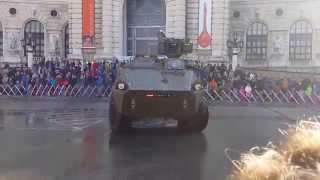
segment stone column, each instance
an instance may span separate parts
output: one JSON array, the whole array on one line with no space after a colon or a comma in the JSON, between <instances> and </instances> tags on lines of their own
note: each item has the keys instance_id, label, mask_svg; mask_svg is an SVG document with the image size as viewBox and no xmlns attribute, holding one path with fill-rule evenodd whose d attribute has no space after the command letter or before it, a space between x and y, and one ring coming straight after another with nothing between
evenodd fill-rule
<instances>
[{"instance_id":1,"label":"stone column","mask_svg":"<svg viewBox=\"0 0 320 180\"><path fill-rule=\"evenodd\" d=\"M194 44L194 48L197 48L198 46L198 40L197 42L198 34L198 28L199 10L199 1L189 0L187 0L187 18L186 22L187 26L186 31L188 32L186 33L188 38L190 38Z\"/></svg>"},{"instance_id":2,"label":"stone column","mask_svg":"<svg viewBox=\"0 0 320 180\"><path fill-rule=\"evenodd\" d=\"M82 0L70 0L69 3L69 24L70 44L70 52L71 50L69 57L72 58L81 58L82 60L81 46L82 48Z\"/></svg>"},{"instance_id":3,"label":"stone column","mask_svg":"<svg viewBox=\"0 0 320 180\"><path fill-rule=\"evenodd\" d=\"M32 68L33 64L33 56L32 49L29 45L27 48L27 63L29 68Z\"/></svg>"},{"instance_id":4,"label":"stone column","mask_svg":"<svg viewBox=\"0 0 320 180\"><path fill-rule=\"evenodd\" d=\"M126 1L124 0L112 0L112 50L113 50L112 52L114 56L120 56L122 55L123 43L123 34L124 36L123 27L123 6Z\"/></svg>"},{"instance_id":5,"label":"stone column","mask_svg":"<svg viewBox=\"0 0 320 180\"><path fill-rule=\"evenodd\" d=\"M103 49L104 47L103 54L105 56L112 56L112 41L113 33L112 35L113 29L112 24L113 18L113 14L112 10L113 10L112 0L103 0Z\"/></svg>"},{"instance_id":6,"label":"stone column","mask_svg":"<svg viewBox=\"0 0 320 180\"><path fill-rule=\"evenodd\" d=\"M109 2L109 0L95 0L95 45L97 49L96 48L96 53L95 58L99 58L103 56L104 56L103 41L103 20L104 8L103 6L105 1Z\"/></svg>"},{"instance_id":7,"label":"stone column","mask_svg":"<svg viewBox=\"0 0 320 180\"><path fill-rule=\"evenodd\" d=\"M4 62L21 63L20 58L19 54L20 54L19 50L24 48L22 46L21 48L21 43L20 39L22 39L23 38L19 37L19 29L7 28L3 30L3 57L0 57L0 61L3 60ZM1 65L1 61L0 63Z\"/></svg>"},{"instance_id":8,"label":"stone column","mask_svg":"<svg viewBox=\"0 0 320 180\"><path fill-rule=\"evenodd\" d=\"M63 48L62 39L62 35L60 30L49 30L47 31L48 37L48 51L47 49L48 54L47 59L50 60L55 60L57 57L58 59L62 57L62 46Z\"/></svg>"},{"instance_id":9,"label":"stone column","mask_svg":"<svg viewBox=\"0 0 320 180\"><path fill-rule=\"evenodd\" d=\"M212 52L213 60L216 60L221 61L226 59L227 53L226 43L228 36L228 24L229 26L228 19L228 4L229 0L215 0L213 4L212 5L212 33L213 37Z\"/></svg>"},{"instance_id":10,"label":"stone column","mask_svg":"<svg viewBox=\"0 0 320 180\"><path fill-rule=\"evenodd\" d=\"M175 0L166 0L166 36L172 38L175 36Z\"/></svg>"},{"instance_id":11,"label":"stone column","mask_svg":"<svg viewBox=\"0 0 320 180\"><path fill-rule=\"evenodd\" d=\"M186 0L176 0L175 5L176 3L175 10L175 38L182 39L184 39L186 35Z\"/></svg>"}]
</instances>

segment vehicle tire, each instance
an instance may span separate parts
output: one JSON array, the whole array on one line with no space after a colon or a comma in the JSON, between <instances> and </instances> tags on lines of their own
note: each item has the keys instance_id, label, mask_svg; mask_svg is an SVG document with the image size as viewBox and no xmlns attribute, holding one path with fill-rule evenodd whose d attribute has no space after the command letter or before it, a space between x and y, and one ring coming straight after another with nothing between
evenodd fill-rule
<instances>
[{"instance_id":1,"label":"vehicle tire","mask_svg":"<svg viewBox=\"0 0 320 180\"><path fill-rule=\"evenodd\" d=\"M188 132L199 133L203 131L207 127L209 119L209 114L208 107L202 104L201 103L199 110L197 114L187 119L181 120L178 121L178 129L183 132Z\"/></svg>"},{"instance_id":2,"label":"vehicle tire","mask_svg":"<svg viewBox=\"0 0 320 180\"><path fill-rule=\"evenodd\" d=\"M116 133L122 133L126 132L130 129L130 125L129 120L124 117L124 116L119 113L118 112L115 105L111 99L109 110L109 114L110 126L112 133L118 134Z\"/></svg>"},{"instance_id":3,"label":"vehicle tire","mask_svg":"<svg viewBox=\"0 0 320 180\"><path fill-rule=\"evenodd\" d=\"M196 123L195 121L193 128L192 126L192 131L195 132L202 132L203 130L207 128L209 119L209 114L208 107L207 107L201 111L204 111L200 113L199 112L198 117L195 117L195 118Z\"/></svg>"}]
</instances>

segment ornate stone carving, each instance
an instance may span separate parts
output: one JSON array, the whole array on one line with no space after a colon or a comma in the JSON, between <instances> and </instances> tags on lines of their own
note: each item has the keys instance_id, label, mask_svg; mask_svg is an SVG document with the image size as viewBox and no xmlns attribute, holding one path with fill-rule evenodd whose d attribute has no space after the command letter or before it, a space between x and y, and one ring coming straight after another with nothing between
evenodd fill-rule
<instances>
[{"instance_id":1,"label":"ornate stone carving","mask_svg":"<svg viewBox=\"0 0 320 180\"><path fill-rule=\"evenodd\" d=\"M20 53L19 52L19 43L18 39L19 35L17 32L9 32L7 35L8 48L8 52L13 55L16 54Z\"/></svg>"},{"instance_id":2,"label":"ornate stone carving","mask_svg":"<svg viewBox=\"0 0 320 180\"><path fill-rule=\"evenodd\" d=\"M32 16L35 17L37 16L37 10L36 9L32 9Z\"/></svg>"},{"instance_id":3,"label":"ornate stone carving","mask_svg":"<svg viewBox=\"0 0 320 180\"><path fill-rule=\"evenodd\" d=\"M9 46L11 50L17 50L18 48L18 34L16 33L10 33L9 38L10 46Z\"/></svg>"},{"instance_id":4,"label":"ornate stone carving","mask_svg":"<svg viewBox=\"0 0 320 180\"><path fill-rule=\"evenodd\" d=\"M283 54L285 49L285 45L283 37L280 35L275 35L272 39L272 52L273 54L277 54L279 55Z\"/></svg>"},{"instance_id":5,"label":"ornate stone carving","mask_svg":"<svg viewBox=\"0 0 320 180\"><path fill-rule=\"evenodd\" d=\"M59 44L59 40L60 38L58 34L50 34L49 39L50 49L50 53L55 53L53 54L59 53L60 49Z\"/></svg>"}]
</instances>

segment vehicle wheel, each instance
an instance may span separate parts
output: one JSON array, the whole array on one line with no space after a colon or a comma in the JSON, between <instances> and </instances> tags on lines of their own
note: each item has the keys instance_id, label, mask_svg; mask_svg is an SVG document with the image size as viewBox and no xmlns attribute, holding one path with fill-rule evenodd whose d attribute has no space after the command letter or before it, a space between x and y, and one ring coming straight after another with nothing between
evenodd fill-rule
<instances>
[{"instance_id":1,"label":"vehicle wheel","mask_svg":"<svg viewBox=\"0 0 320 180\"><path fill-rule=\"evenodd\" d=\"M112 131L112 133L121 133L126 132L130 129L130 125L129 120L125 118L119 113L118 112L116 108L114 103L112 102L110 102L109 113L110 127Z\"/></svg>"},{"instance_id":2,"label":"vehicle wheel","mask_svg":"<svg viewBox=\"0 0 320 180\"><path fill-rule=\"evenodd\" d=\"M207 107L205 111L207 112L203 112L206 114L199 114L199 116L195 118L195 122L196 121L194 124L194 126L193 126L191 131L196 132L202 132L205 128L206 130L207 124L208 126L209 114L208 109Z\"/></svg>"},{"instance_id":3,"label":"vehicle wheel","mask_svg":"<svg viewBox=\"0 0 320 180\"><path fill-rule=\"evenodd\" d=\"M183 132L190 132L199 133L201 132L207 127L209 118L209 114L208 107L201 105L199 109L199 111L196 115L184 120L179 120L178 127L179 130Z\"/></svg>"}]
</instances>

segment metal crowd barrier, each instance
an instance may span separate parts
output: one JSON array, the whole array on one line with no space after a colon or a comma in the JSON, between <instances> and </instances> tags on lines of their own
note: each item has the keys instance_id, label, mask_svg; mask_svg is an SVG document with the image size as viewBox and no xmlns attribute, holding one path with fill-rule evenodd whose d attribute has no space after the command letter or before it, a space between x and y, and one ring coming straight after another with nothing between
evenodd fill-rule
<instances>
[{"instance_id":1,"label":"metal crowd barrier","mask_svg":"<svg viewBox=\"0 0 320 180\"><path fill-rule=\"evenodd\" d=\"M214 91L206 90L203 98L207 103L211 104L220 102L233 103L244 103L249 104L260 103L265 104L269 103L278 104L293 104L297 105L302 104L320 105L320 96L315 94L309 95L302 91L289 90L285 92L281 91L267 90L254 90L250 93L241 93L239 90L233 89L229 90L224 90Z\"/></svg>"},{"instance_id":2,"label":"metal crowd barrier","mask_svg":"<svg viewBox=\"0 0 320 180\"><path fill-rule=\"evenodd\" d=\"M108 97L110 93L111 89L110 87L98 86L85 86L81 85L71 86L72 85L66 86L53 86L47 85L31 86L25 87L21 85L9 86L11 85L0 85L0 96L36 96L43 97L41 96L54 97L60 96L63 97Z\"/></svg>"},{"instance_id":3,"label":"metal crowd barrier","mask_svg":"<svg viewBox=\"0 0 320 180\"><path fill-rule=\"evenodd\" d=\"M130 64L134 62L135 60L135 56L118 56L117 58L121 63Z\"/></svg>"},{"instance_id":4,"label":"metal crowd barrier","mask_svg":"<svg viewBox=\"0 0 320 180\"><path fill-rule=\"evenodd\" d=\"M265 104L269 103L278 104L310 104L314 105L319 104L320 106L320 96L315 94L311 95L304 94L304 91L299 91L289 90L285 92L281 91L267 90L254 90L250 93L243 93L236 89L227 90L211 91L207 89L204 94L203 99L209 104L221 102L232 103L248 103L246 104L260 103ZM0 85L0 96L11 96L15 97L20 96L32 97L30 96L45 97L85 97L89 98L96 97L103 97L108 98L110 94L111 88L103 86L86 86L82 85L68 86L55 86L45 85L31 86L25 87L21 85L9 86L11 85Z\"/></svg>"}]
</instances>

